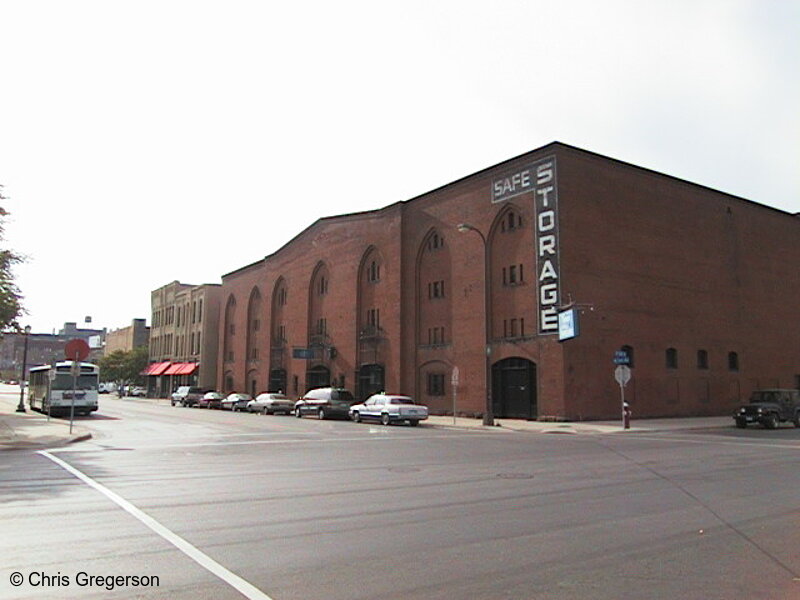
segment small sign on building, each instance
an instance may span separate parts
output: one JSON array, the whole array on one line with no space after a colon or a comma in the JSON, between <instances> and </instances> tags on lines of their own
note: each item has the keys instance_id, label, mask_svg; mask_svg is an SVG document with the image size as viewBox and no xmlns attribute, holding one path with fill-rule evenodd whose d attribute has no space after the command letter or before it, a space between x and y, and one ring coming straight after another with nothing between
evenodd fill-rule
<instances>
[{"instance_id":1,"label":"small sign on building","mask_svg":"<svg viewBox=\"0 0 800 600\"><path fill-rule=\"evenodd\" d=\"M580 334L579 321L579 313L577 308L572 308L567 310L563 311L558 314L558 329L559 341L565 341L576 337Z\"/></svg>"}]
</instances>

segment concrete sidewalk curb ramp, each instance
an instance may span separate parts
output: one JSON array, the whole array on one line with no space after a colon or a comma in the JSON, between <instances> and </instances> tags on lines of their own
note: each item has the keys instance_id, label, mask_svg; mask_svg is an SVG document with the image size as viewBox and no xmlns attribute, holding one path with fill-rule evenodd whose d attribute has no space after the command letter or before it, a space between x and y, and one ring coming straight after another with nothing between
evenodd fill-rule
<instances>
[{"instance_id":1,"label":"concrete sidewalk curb ramp","mask_svg":"<svg viewBox=\"0 0 800 600\"><path fill-rule=\"evenodd\" d=\"M494 427L483 426L482 420L462 417L457 417L454 424L452 416L431 416L424 422L427 426L439 428L485 431L521 432L551 434L611 434L644 433L729 428L734 428L733 419L729 416L653 419L642 419L633 423L629 429L624 429L621 422L603 421L558 422L548 421L529 421L521 419L496 419Z\"/></svg>"}]
</instances>

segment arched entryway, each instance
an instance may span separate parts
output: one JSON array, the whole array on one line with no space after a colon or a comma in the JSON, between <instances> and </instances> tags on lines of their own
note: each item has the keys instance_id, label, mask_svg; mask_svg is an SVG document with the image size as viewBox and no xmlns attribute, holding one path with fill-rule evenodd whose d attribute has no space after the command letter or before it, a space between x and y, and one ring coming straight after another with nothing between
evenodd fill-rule
<instances>
[{"instance_id":1,"label":"arched entryway","mask_svg":"<svg viewBox=\"0 0 800 600\"><path fill-rule=\"evenodd\" d=\"M318 365L308 369L306 376L306 390L322 387L327 387L331 385L330 382L331 380L330 371L325 365Z\"/></svg>"},{"instance_id":2,"label":"arched entryway","mask_svg":"<svg viewBox=\"0 0 800 600\"><path fill-rule=\"evenodd\" d=\"M526 359L518 357L513 357L499 361L492 366L492 379L493 409L495 417L535 419L538 415L536 391L537 387L536 374L536 364Z\"/></svg>"},{"instance_id":3,"label":"arched entryway","mask_svg":"<svg viewBox=\"0 0 800 600\"><path fill-rule=\"evenodd\" d=\"M377 364L367 364L360 367L358 378L358 388L357 393L359 399L364 400L373 394L383 391L385 391L385 370L383 365Z\"/></svg>"},{"instance_id":4,"label":"arched entryway","mask_svg":"<svg viewBox=\"0 0 800 600\"><path fill-rule=\"evenodd\" d=\"M280 391L286 393L287 391L287 374L285 369L273 369L270 373L269 391L276 392Z\"/></svg>"}]
</instances>

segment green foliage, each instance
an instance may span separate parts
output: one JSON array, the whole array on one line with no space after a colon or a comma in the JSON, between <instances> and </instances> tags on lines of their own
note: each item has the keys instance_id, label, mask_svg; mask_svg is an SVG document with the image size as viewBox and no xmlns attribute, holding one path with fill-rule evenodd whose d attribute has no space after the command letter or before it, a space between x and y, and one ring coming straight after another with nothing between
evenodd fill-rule
<instances>
[{"instance_id":1,"label":"green foliage","mask_svg":"<svg viewBox=\"0 0 800 600\"><path fill-rule=\"evenodd\" d=\"M10 330L15 331L21 330L17 319L23 314L21 294L14 282L12 267L23 260L21 256L8 249L0 248L0 331ZM8 214L6 210L0 207L0 242L3 242L4 220ZM7 199L2 193L2 186L0 186L0 201Z\"/></svg>"},{"instance_id":2,"label":"green foliage","mask_svg":"<svg viewBox=\"0 0 800 600\"><path fill-rule=\"evenodd\" d=\"M102 358L99 363L101 381L109 381L120 382L128 384L133 383L142 383L141 371L148 365L148 348L143 346L130 351L116 351Z\"/></svg>"}]
</instances>

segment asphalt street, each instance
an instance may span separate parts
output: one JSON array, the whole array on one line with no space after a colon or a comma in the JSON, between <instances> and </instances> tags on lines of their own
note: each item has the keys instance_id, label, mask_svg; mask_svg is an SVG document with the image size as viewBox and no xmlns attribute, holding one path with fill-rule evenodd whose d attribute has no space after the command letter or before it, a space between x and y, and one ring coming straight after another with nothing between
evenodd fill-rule
<instances>
[{"instance_id":1,"label":"asphalt street","mask_svg":"<svg viewBox=\"0 0 800 600\"><path fill-rule=\"evenodd\" d=\"M616 435L550 435L515 432L372 425L172 407L163 403L102 397L100 413L80 421L92 430L93 440L48 451L10 451L0 454L0 598L341 599L573 599L678 598L687 599L800 599L800 430L785 426L775 432L756 428ZM97 576L128 576L127 585L98 584ZM131 585L133 576L149 585Z\"/></svg>"}]
</instances>

